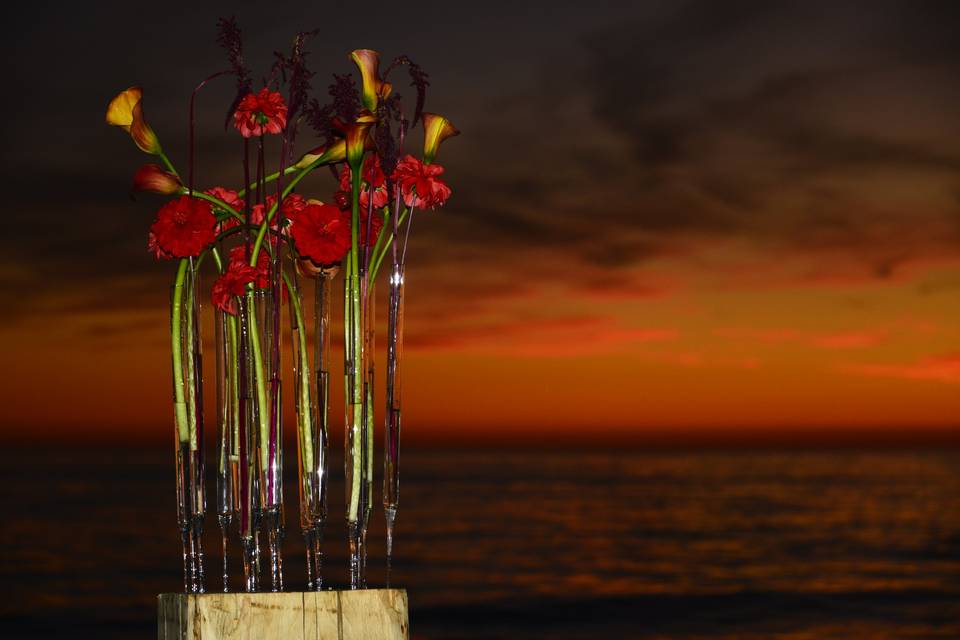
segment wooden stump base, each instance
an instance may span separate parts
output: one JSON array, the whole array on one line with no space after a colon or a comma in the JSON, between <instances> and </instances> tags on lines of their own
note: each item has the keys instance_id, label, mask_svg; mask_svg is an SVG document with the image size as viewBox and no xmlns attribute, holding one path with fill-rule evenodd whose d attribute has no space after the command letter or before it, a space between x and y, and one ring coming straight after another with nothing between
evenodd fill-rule
<instances>
[{"instance_id":1,"label":"wooden stump base","mask_svg":"<svg viewBox=\"0 0 960 640\"><path fill-rule=\"evenodd\" d=\"M158 640L409 640L407 591L396 589L368 589L367 590L275 593L259 593L159 594L158 599Z\"/></svg>"}]
</instances>

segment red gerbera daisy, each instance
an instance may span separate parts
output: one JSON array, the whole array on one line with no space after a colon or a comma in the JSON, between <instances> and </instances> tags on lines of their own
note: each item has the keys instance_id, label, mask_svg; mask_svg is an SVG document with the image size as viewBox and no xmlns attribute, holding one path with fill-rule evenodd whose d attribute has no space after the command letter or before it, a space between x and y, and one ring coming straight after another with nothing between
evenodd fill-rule
<instances>
[{"instance_id":1,"label":"red gerbera daisy","mask_svg":"<svg viewBox=\"0 0 960 640\"><path fill-rule=\"evenodd\" d=\"M267 88L263 88L258 94L249 94L240 101L234 114L234 125L245 138L261 136L265 133L278 134L286 127L287 108L280 93L271 91Z\"/></svg>"},{"instance_id":2,"label":"red gerbera daisy","mask_svg":"<svg viewBox=\"0 0 960 640\"><path fill-rule=\"evenodd\" d=\"M433 209L444 204L451 194L451 189L438 177L444 173L444 168L437 164L425 164L408 154L398 164L394 173L393 178L398 184L401 190L402 198L407 206L415 206L426 209Z\"/></svg>"},{"instance_id":3,"label":"red gerbera daisy","mask_svg":"<svg viewBox=\"0 0 960 640\"><path fill-rule=\"evenodd\" d=\"M351 248L350 219L337 206L325 204L309 204L291 217L290 233L300 256L305 257L320 265L339 263Z\"/></svg>"},{"instance_id":4,"label":"red gerbera daisy","mask_svg":"<svg viewBox=\"0 0 960 640\"><path fill-rule=\"evenodd\" d=\"M165 257L185 258L198 255L215 240L215 228L216 219L208 202L184 195L165 204L157 213L157 217L150 230L154 245L151 249L157 256L162 251Z\"/></svg>"}]
</instances>

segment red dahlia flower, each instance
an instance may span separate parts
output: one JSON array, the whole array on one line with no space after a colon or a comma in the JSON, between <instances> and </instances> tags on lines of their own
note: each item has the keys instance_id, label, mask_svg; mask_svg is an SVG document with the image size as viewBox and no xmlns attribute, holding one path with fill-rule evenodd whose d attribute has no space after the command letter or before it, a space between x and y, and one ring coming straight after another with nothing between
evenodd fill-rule
<instances>
[{"instance_id":1,"label":"red dahlia flower","mask_svg":"<svg viewBox=\"0 0 960 640\"><path fill-rule=\"evenodd\" d=\"M334 205L310 203L291 217L290 233L299 254L319 265L335 264L341 261L351 247L350 218Z\"/></svg>"},{"instance_id":2,"label":"red dahlia flower","mask_svg":"<svg viewBox=\"0 0 960 640\"><path fill-rule=\"evenodd\" d=\"M287 108L279 92L271 92L268 88L264 88L257 94L250 93L241 100L234 114L234 125L240 132L243 137L248 138L256 136L261 136L265 133L278 134L286 127Z\"/></svg>"},{"instance_id":3,"label":"red dahlia flower","mask_svg":"<svg viewBox=\"0 0 960 640\"><path fill-rule=\"evenodd\" d=\"M215 228L216 219L208 202L184 195L165 204L157 213L157 217L150 230L155 242L154 251L159 257L161 250L165 257L185 258L198 255L215 240Z\"/></svg>"},{"instance_id":4,"label":"red dahlia flower","mask_svg":"<svg viewBox=\"0 0 960 640\"><path fill-rule=\"evenodd\" d=\"M369 206L370 189L373 189L373 206L378 209L386 206L388 199L388 194L386 186L386 178L381 167L379 157L375 155L370 155L364 161L362 176L363 183L360 194L360 205L362 210L366 211ZM344 166L340 175L340 191L347 193L347 208L350 208L349 199L352 187L351 182L351 171L348 166Z\"/></svg>"},{"instance_id":5,"label":"red dahlia flower","mask_svg":"<svg viewBox=\"0 0 960 640\"><path fill-rule=\"evenodd\" d=\"M437 164L425 164L411 155L407 155L397 165L393 178L399 186L403 200L407 206L415 206L426 209L433 209L444 204L451 194L451 189L438 177L444 173L444 168Z\"/></svg>"}]
</instances>

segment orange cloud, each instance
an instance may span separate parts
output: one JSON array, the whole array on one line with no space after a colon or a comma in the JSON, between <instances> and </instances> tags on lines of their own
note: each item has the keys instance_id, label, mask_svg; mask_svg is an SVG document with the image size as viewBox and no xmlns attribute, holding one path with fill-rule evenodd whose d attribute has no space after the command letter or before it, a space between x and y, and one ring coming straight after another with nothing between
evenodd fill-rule
<instances>
[{"instance_id":1,"label":"orange cloud","mask_svg":"<svg viewBox=\"0 0 960 640\"><path fill-rule=\"evenodd\" d=\"M848 364L841 367L842 371L849 373L869 376L888 377L912 380L934 381L951 384L960 384L960 351L928 357L913 363L903 364Z\"/></svg>"},{"instance_id":2,"label":"orange cloud","mask_svg":"<svg viewBox=\"0 0 960 640\"><path fill-rule=\"evenodd\" d=\"M608 353L626 345L639 343L671 341L679 338L679 331L671 328L653 327L624 327L616 318L599 316L576 316L564 318L513 320L466 327L453 327L442 332L420 333L408 336L405 346L414 350L444 350L469 351L528 357L569 357Z\"/></svg>"}]
</instances>

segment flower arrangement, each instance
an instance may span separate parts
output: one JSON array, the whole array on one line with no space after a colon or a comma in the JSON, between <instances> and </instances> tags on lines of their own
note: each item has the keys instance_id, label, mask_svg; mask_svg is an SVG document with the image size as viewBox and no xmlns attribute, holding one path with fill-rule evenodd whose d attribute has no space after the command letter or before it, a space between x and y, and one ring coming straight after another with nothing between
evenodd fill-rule
<instances>
[{"instance_id":1,"label":"flower arrangement","mask_svg":"<svg viewBox=\"0 0 960 640\"><path fill-rule=\"evenodd\" d=\"M399 492L400 384L406 251L414 211L442 207L452 193L435 158L442 141L459 133L446 117L423 110L429 76L406 56L396 57L382 74L378 52L360 48L349 55L360 75L359 90L352 75L334 75L328 105L313 97L306 45L315 32L298 33L288 54L278 53L263 86L255 87L243 54L241 32L234 19L220 20L218 42L227 52L230 67L206 78L191 93L188 168L186 180L163 151L159 138L144 118L144 92L136 86L121 92L108 104L106 121L127 131L139 149L159 160L142 166L134 175L133 189L172 197L159 209L149 230L147 248L157 259L176 262L170 309L178 516L183 545L185 591L205 591L202 533L206 508L200 301L208 295L214 307L217 371L217 514L223 542L223 590L228 590L227 550L233 524L239 524L245 591L267 588L261 576L261 539L267 537L271 591L284 590L280 544L284 534L283 476L282 307L289 318L298 467L299 522L307 550L308 589L321 589L321 544L326 517L332 283L342 272L344 357L346 515L349 535L351 588L365 587L366 535L374 497L374 406L375 286L381 270L388 271L387 399L384 425L383 500L387 524L388 578ZM197 188L194 173L194 104L208 82L233 75L238 92L227 113L226 126L237 134L243 169L241 188ZM334 186L325 202L297 191L303 178L324 166L334 174ZM400 69L406 69L417 97L411 112L388 79ZM320 140L305 153L295 154L300 128L307 124ZM421 157L405 152L410 132L421 126L424 133ZM200 273L204 262L211 263L216 276L208 290L202 287ZM315 291L312 318L304 303L303 286L311 280Z\"/></svg>"}]
</instances>

